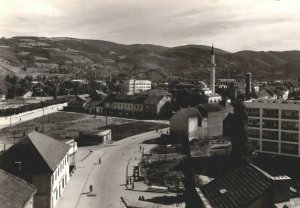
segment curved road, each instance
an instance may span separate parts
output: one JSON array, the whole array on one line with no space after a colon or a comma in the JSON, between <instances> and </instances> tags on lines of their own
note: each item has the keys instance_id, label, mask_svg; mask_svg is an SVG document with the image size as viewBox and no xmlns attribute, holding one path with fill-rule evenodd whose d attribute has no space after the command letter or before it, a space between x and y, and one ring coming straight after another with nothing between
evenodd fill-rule
<instances>
[{"instance_id":1,"label":"curved road","mask_svg":"<svg viewBox=\"0 0 300 208\"><path fill-rule=\"evenodd\" d=\"M142 142L149 139L156 138L160 133L153 132L149 132L134 138L132 137L115 143L117 146L106 147L101 149L102 151L106 151L106 153L102 158L102 163L99 165L95 165L91 172L89 177L83 190L83 194L89 192L89 185L92 184L93 186L93 193L96 196L89 196L86 194L81 195L79 199L76 207L81 208L93 207L110 208L117 208L124 207L119 200L121 196L129 201L137 201L139 195L145 196L145 198L150 197L156 196L162 194L156 193L143 192L141 193L136 191L126 190L125 182L126 180L126 168L129 161L135 154L139 152L139 147ZM98 150L94 150L95 156ZM132 170L130 170L129 174L132 174Z\"/></svg>"}]
</instances>

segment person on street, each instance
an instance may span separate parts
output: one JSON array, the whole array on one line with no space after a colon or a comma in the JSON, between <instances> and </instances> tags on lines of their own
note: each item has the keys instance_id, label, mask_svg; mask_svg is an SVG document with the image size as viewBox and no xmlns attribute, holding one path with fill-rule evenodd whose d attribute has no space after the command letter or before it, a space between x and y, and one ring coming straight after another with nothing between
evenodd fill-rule
<instances>
[{"instance_id":1,"label":"person on street","mask_svg":"<svg viewBox=\"0 0 300 208\"><path fill-rule=\"evenodd\" d=\"M89 187L91 193L93 190L93 186L91 185Z\"/></svg>"}]
</instances>

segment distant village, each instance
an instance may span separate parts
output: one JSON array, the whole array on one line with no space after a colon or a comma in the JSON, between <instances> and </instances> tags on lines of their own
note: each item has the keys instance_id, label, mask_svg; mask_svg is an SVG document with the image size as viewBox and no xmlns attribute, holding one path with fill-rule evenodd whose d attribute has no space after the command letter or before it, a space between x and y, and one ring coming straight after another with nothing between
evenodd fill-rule
<instances>
[{"instance_id":1,"label":"distant village","mask_svg":"<svg viewBox=\"0 0 300 208\"><path fill-rule=\"evenodd\" d=\"M30 132L24 131L22 139L14 144L4 147L0 153L0 182L1 186L0 193L0 207L55 208L76 171L75 157L78 148L89 146L113 143L114 131L107 124L107 117L114 117L144 121L160 120L167 121L169 125L164 131L158 127L152 131L157 134L157 144L162 145L166 152L155 153L155 149L147 153L143 152L136 170L125 184L134 189L133 181L151 181L151 177L147 178L147 171L153 162L175 162L170 172L180 172L179 182L170 182L184 197L186 207L222 208L257 207L300 207L300 127L300 80L254 80L255 75L249 72L244 75L244 80L227 77L216 79L216 66L214 49L212 46L211 53L210 76L209 80L195 80L177 79L164 81L132 79L118 80L107 77L103 79L94 78L89 80L77 79L69 80L47 79L47 77L27 77L21 78L8 76L4 78L9 87L1 90L1 103L0 116L8 121L11 116L41 108L50 108L54 105L65 103L60 111L81 113L96 117L103 116L106 120L106 125L96 130L79 131L76 138L71 136L62 141L49 137L39 128ZM236 128L234 121L237 101L241 102L247 116L246 129L253 161L232 166L231 153L233 148L232 135ZM164 190L163 182L152 183L147 189ZM125 207L151 207L143 204L144 198L140 196L135 200L140 202L140 206L129 206L123 198ZM179 144L182 152L174 152ZM161 158L164 153L167 159Z\"/></svg>"}]
</instances>

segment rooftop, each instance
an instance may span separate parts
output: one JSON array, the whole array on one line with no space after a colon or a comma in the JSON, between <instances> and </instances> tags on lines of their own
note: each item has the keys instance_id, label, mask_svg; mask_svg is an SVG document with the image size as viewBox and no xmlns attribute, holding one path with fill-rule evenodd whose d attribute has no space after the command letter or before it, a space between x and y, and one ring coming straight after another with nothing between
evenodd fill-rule
<instances>
[{"instance_id":1,"label":"rooftop","mask_svg":"<svg viewBox=\"0 0 300 208\"><path fill-rule=\"evenodd\" d=\"M34 131L30 133L29 133L27 137L32 143L36 149L40 154L52 171L54 171L59 164L60 164L62 160L68 152L70 146L64 143L54 139L46 135Z\"/></svg>"},{"instance_id":2,"label":"rooftop","mask_svg":"<svg viewBox=\"0 0 300 208\"><path fill-rule=\"evenodd\" d=\"M8 173L1 169L0 170L0 208L19 208L24 206L27 202L36 192L36 188L32 185L21 179Z\"/></svg>"},{"instance_id":3,"label":"rooftop","mask_svg":"<svg viewBox=\"0 0 300 208\"><path fill-rule=\"evenodd\" d=\"M300 101L298 100L290 100L274 99L270 99L261 98L257 99L253 99L245 101L243 102L248 103L266 103L271 104L269 103L282 104L293 104L300 105Z\"/></svg>"},{"instance_id":4,"label":"rooftop","mask_svg":"<svg viewBox=\"0 0 300 208\"><path fill-rule=\"evenodd\" d=\"M201 190L205 197L210 203L214 207L230 208L234 208L247 207L266 193L271 186L271 180L267 177L252 165L248 164L249 165L244 165L226 174L222 177L214 180L201 188Z\"/></svg>"}]
</instances>

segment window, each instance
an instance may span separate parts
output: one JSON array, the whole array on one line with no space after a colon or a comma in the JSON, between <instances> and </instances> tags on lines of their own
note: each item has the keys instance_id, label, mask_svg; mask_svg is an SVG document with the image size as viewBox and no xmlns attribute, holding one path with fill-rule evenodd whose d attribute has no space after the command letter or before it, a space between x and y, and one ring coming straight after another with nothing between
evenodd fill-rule
<instances>
[{"instance_id":1,"label":"window","mask_svg":"<svg viewBox=\"0 0 300 208\"><path fill-rule=\"evenodd\" d=\"M281 146L281 152L287 154L289 154L298 155L298 151L299 149L298 144L294 144L282 143Z\"/></svg>"},{"instance_id":2,"label":"window","mask_svg":"<svg viewBox=\"0 0 300 208\"><path fill-rule=\"evenodd\" d=\"M265 139L274 140L278 140L278 135L279 137L278 131L275 131L263 130L262 134L262 138Z\"/></svg>"},{"instance_id":3,"label":"window","mask_svg":"<svg viewBox=\"0 0 300 208\"><path fill-rule=\"evenodd\" d=\"M250 140L250 144L252 144L255 150L260 150L260 144L259 140Z\"/></svg>"},{"instance_id":4,"label":"window","mask_svg":"<svg viewBox=\"0 0 300 208\"><path fill-rule=\"evenodd\" d=\"M279 116L279 110L277 109L263 109L263 117L265 117L278 118Z\"/></svg>"},{"instance_id":5,"label":"window","mask_svg":"<svg viewBox=\"0 0 300 208\"><path fill-rule=\"evenodd\" d=\"M265 151L274 152L278 152L278 142L274 142L264 141L262 143L262 150Z\"/></svg>"},{"instance_id":6,"label":"window","mask_svg":"<svg viewBox=\"0 0 300 208\"><path fill-rule=\"evenodd\" d=\"M260 138L260 130L258 129L249 129L249 137L256 138Z\"/></svg>"},{"instance_id":7,"label":"window","mask_svg":"<svg viewBox=\"0 0 300 208\"><path fill-rule=\"evenodd\" d=\"M294 142L298 142L299 140L299 135L298 133L288 132L281 132L281 140L286 141Z\"/></svg>"},{"instance_id":8,"label":"window","mask_svg":"<svg viewBox=\"0 0 300 208\"><path fill-rule=\"evenodd\" d=\"M248 116L251 116L260 117L260 109L258 108L247 108Z\"/></svg>"},{"instance_id":9,"label":"window","mask_svg":"<svg viewBox=\"0 0 300 208\"><path fill-rule=\"evenodd\" d=\"M278 129L279 127L279 122L275 120L266 120L264 119L262 123L262 127L265 128Z\"/></svg>"},{"instance_id":10,"label":"window","mask_svg":"<svg viewBox=\"0 0 300 208\"><path fill-rule=\"evenodd\" d=\"M260 120L259 119L255 119L249 118L248 121L248 125L251 127L260 127Z\"/></svg>"},{"instance_id":11,"label":"window","mask_svg":"<svg viewBox=\"0 0 300 208\"><path fill-rule=\"evenodd\" d=\"M298 131L299 127L299 126L298 122L290 121L282 121L281 125L281 129L289 130L293 130Z\"/></svg>"},{"instance_id":12,"label":"window","mask_svg":"<svg viewBox=\"0 0 300 208\"><path fill-rule=\"evenodd\" d=\"M298 120L299 118L299 111L295 110L282 110L281 115L282 118L285 119L294 119Z\"/></svg>"}]
</instances>

